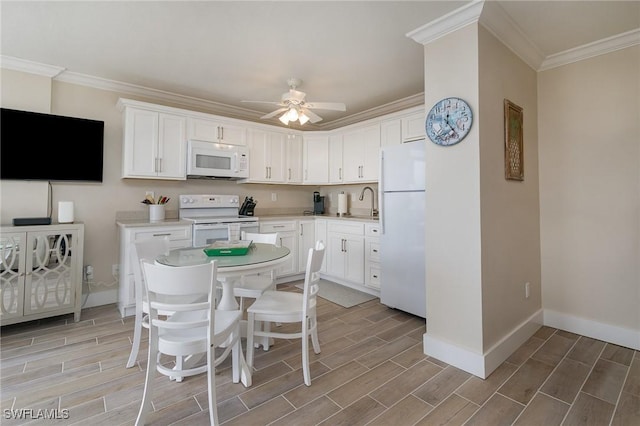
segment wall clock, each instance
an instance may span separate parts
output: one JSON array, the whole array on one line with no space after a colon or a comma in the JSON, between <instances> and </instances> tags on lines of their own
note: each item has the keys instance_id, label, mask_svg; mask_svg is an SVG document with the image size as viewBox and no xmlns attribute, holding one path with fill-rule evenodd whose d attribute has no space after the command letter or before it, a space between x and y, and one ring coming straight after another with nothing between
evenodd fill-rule
<instances>
[{"instance_id":1,"label":"wall clock","mask_svg":"<svg viewBox=\"0 0 640 426\"><path fill-rule=\"evenodd\" d=\"M426 119L426 133L431 141L436 144L444 146L455 145L465 138L471 128L473 120L473 115L470 107L464 100L454 97L450 97L441 100L432 107Z\"/></svg>"}]
</instances>

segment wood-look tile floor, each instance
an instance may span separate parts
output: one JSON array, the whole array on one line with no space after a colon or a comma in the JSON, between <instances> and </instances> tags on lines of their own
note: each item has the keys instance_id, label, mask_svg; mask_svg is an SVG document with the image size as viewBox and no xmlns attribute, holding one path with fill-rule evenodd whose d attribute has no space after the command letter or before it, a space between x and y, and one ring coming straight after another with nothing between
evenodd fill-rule
<instances>
[{"instance_id":1,"label":"wood-look tile floor","mask_svg":"<svg viewBox=\"0 0 640 426\"><path fill-rule=\"evenodd\" d=\"M322 354L311 354L312 386L304 387L301 370L300 342L280 340L267 352L257 350L252 387L231 383L229 361L217 370L217 394L220 421L226 425L512 425L640 425L640 352L544 326L484 381L422 353L422 336L425 331L424 320L387 308L375 300L347 309L320 298L318 313ZM134 368L125 368L131 345L133 318L121 319L115 305L83 309L81 321L74 324L72 315L3 327L1 331L0 400L3 425L28 424L130 425L134 423L141 401L146 363L146 341ZM205 375L188 378L179 384L157 375L153 400L154 410L148 420L154 424L208 425L208 413ZM57 416L58 420L42 420L46 413ZM292 283L279 288L297 292Z\"/></svg>"}]
</instances>

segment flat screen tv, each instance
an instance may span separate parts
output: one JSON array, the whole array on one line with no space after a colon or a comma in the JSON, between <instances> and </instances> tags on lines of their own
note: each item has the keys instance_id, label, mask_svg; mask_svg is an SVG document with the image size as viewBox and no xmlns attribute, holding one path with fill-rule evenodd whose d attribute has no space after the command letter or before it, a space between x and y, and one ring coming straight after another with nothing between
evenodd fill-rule
<instances>
[{"instance_id":1,"label":"flat screen tv","mask_svg":"<svg viewBox=\"0 0 640 426\"><path fill-rule=\"evenodd\" d=\"M0 108L0 180L36 180L59 181L102 182L103 174L104 121L94 120Z\"/></svg>"}]
</instances>

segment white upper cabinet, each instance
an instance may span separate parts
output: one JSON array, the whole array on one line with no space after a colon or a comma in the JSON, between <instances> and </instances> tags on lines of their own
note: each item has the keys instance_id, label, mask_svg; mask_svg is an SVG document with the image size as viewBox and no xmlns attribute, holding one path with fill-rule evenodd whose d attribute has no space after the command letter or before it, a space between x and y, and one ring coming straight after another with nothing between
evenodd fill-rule
<instances>
[{"instance_id":1,"label":"white upper cabinet","mask_svg":"<svg viewBox=\"0 0 640 426\"><path fill-rule=\"evenodd\" d=\"M343 159L343 138L342 134L334 134L329 137L329 183L334 184L342 183L344 178Z\"/></svg>"},{"instance_id":2,"label":"white upper cabinet","mask_svg":"<svg viewBox=\"0 0 640 426\"><path fill-rule=\"evenodd\" d=\"M377 181L378 177L380 141L380 124L376 124L365 127L351 130L343 135L343 153L344 183L367 182L373 182Z\"/></svg>"},{"instance_id":3,"label":"white upper cabinet","mask_svg":"<svg viewBox=\"0 0 640 426\"><path fill-rule=\"evenodd\" d=\"M154 178L159 179L186 180L186 117L177 115L130 107L125 107L124 114L123 170L122 177L127 178Z\"/></svg>"},{"instance_id":4,"label":"white upper cabinet","mask_svg":"<svg viewBox=\"0 0 640 426\"><path fill-rule=\"evenodd\" d=\"M302 169L303 171L303 139L301 135L293 134L288 134L286 137L286 168L285 183L298 184L303 183Z\"/></svg>"},{"instance_id":5,"label":"white upper cabinet","mask_svg":"<svg viewBox=\"0 0 640 426\"><path fill-rule=\"evenodd\" d=\"M188 117L188 139L236 145L246 145L247 131L244 126L223 122L218 120L202 118Z\"/></svg>"},{"instance_id":6,"label":"white upper cabinet","mask_svg":"<svg viewBox=\"0 0 640 426\"><path fill-rule=\"evenodd\" d=\"M421 111L402 118L401 120L402 124L402 142L407 142L420 139L424 139L426 135L425 124L425 120L426 114Z\"/></svg>"},{"instance_id":7,"label":"white upper cabinet","mask_svg":"<svg viewBox=\"0 0 640 426\"><path fill-rule=\"evenodd\" d=\"M313 184L324 184L329 183L329 137L325 135L304 135L304 183Z\"/></svg>"},{"instance_id":8,"label":"white upper cabinet","mask_svg":"<svg viewBox=\"0 0 640 426\"><path fill-rule=\"evenodd\" d=\"M254 129L250 129L248 141L249 155L249 182L280 183L285 183L285 148L286 134L276 132Z\"/></svg>"},{"instance_id":9,"label":"white upper cabinet","mask_svg":"<svg viewBox=\"0 0 640 426\"><path fill-rule=\"evenodd\" d=\"M394 145L398 145L402 143L402 127L401 118L392 119L381 122L381 147L389 146Z\"/></svg>"}]
</instances>

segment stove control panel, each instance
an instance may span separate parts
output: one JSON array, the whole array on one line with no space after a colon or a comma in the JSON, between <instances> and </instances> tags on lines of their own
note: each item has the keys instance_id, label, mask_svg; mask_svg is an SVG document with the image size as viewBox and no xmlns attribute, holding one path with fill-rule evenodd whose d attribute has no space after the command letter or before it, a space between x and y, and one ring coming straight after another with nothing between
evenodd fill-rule
<instances>
[{"instance_id":1,"label":"stove control panel","mask_svg":"<svg viewBox=\"0 0 640 426\"><path fill-rule=\"evenodd\" d=\"M179 206L181 209L190 208L239 208L239 196L235 195L222 195L200 194L195 195L180 195L179 200Z\"/></svg>"}]
</instances>

